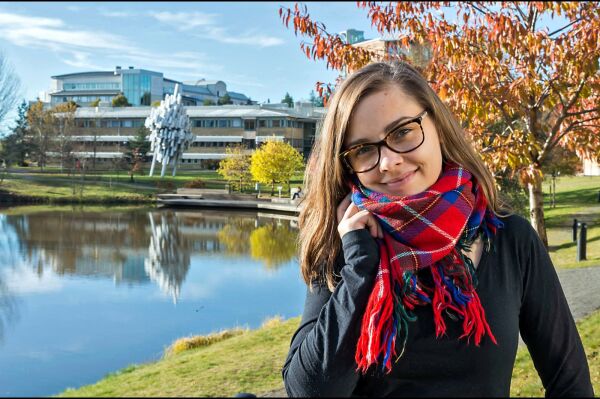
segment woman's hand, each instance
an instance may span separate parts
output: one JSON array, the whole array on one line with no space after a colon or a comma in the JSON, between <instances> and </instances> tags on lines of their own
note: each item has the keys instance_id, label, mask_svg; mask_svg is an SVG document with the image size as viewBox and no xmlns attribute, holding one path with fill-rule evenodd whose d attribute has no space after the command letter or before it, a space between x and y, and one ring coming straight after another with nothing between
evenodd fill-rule
<instances>
[{"instance_id":1,"label":"woman's hand","mask_svg":"<svg viewBox=\"0 0 600 399\"><path fill-rule=\"evenodd\" d=\"M381 227L374 216L368 210L360 210L351 200L351 194L348 194L337 207L338 232L341 238L350 231L367 228L372 236L375 238L383 238L383 232Z\"/></svg>"}]
</instances>

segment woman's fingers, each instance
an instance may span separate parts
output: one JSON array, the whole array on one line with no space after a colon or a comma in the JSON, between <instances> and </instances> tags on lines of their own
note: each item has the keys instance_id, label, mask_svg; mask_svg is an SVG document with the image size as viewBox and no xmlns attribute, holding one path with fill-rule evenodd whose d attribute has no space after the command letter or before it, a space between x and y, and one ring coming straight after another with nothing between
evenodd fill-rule
<instances>
[{"instance_id":1,"label":"woman's fingers","mask_svg":"<svg viewBox=\"0 0 600 399\"><path fill-rule=\"evenodd\" d=\"M369 233L375 238L383 238L383 231L375 216L367 210L360 210L351 200L351 195L349 194L341 201L337 208L338 230L341 236L350 231L364 228L368 229Z\"/></svg>"}]
</instances>

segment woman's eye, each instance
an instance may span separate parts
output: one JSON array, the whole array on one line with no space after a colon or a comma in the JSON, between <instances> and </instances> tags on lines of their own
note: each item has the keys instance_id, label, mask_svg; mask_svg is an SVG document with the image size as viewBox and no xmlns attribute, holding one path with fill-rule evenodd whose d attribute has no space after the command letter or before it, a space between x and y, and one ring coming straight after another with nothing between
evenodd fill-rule
<instances>
[{"instance_id":1,"label":"woman's eye","mask_svg":"<svg viewBox=\"0 0 600 399\"><path fill-rule=\"evenodd\" d=\"M405 137L405 136L411 132L411 129L406 128L402 128L395 131L390 134L390 138L395 141L398 140L400 140Z\"/></svg>"},{"instance_id":2,"label":"woman's eye","mask_svg":"<svg viewBox=\"0 0 600 399\"><path fill-rule=\"evenodd\" d=\"M358 148L355 152L355 154L358 156L363 156L374 152L375 151L375 147L373 146L365 146Z\"/></svg>"}]
</instances>

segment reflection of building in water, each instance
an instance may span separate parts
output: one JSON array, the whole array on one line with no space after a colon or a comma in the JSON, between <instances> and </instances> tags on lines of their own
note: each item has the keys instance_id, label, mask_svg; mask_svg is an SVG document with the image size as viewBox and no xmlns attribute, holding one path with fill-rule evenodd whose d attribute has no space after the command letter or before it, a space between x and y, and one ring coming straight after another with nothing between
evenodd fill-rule
<instances>
[{"instance_id":1,"label":"reflection of building in water","mask_svg":"<svg viewBox=\"0 0 600 399\"><path fill-rule=\"evenodd\" d=\"M70 275L111 279L117 284L143 284L154 281L176 301L190 265L191 255L210 255L252 258L262 261L267 268L273 269L286 262L294 255L296 234L295 217L249 211L227 211L212 209L199 210L155 211L149 214L145 211L107 212L63 211L44 211L21 215L0 215L0 266L29 265L40 277L48 269L59 275Z\"/></svg>"},{"instance_id":2,"label":"reflection of building in water","mask_svg":"<svg viewBox=\"0 0 600 399\"><path fill-rule=\"evenodd\" d=\"M180 288L186 276L190 266L190 247L188 239L183 235L180 229L180 223L176 216L172 213L159 213L160 222L156 223L152 213L148 211L148 217L150 221L151 233L148 255L144 263L145 270L153 281L157 283L162 291L172 296L174 304L176 303L180 293Z\"/></svg>"},{"instance_id":3,"label":"reflection of building in water","mask_svg":"<svg viewBox=\"0 0 600 399\"><path fill-rule=\"evenodd\" d=\"M16 240L16 244L9 243L10 247L8 253L12 256L18 256L19 260L34 267L39 275L43 275L44 269L50 269L60 275L71 275L110 278L117 284L125 283L130 284L148 283L150 280L144 270L144 260L147 242L145 228L147 221L145 214L135 213L99 213L53 211L14 216L5 214L4 219L0 219L0 225L11 226L14 230L13 236ZM0 239L0 250L4 241Z\"/></svg>"}]
</instances>

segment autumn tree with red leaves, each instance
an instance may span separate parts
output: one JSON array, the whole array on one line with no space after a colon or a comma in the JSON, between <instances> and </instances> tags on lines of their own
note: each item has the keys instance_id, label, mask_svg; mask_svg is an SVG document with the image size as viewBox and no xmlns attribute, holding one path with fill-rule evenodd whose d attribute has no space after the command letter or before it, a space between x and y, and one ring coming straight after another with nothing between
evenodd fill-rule
<instances>
[{"instance_id":1,"label":"autumn tree with red leaves","mask_svg":"<svg viewBox=\"0 0 600 399\"><path fill-rule=\"evenodd\" d=\"M484 160L494 173L511 172L529 192L531 222L547 247L547 240L543 211L542 168L547 169L555 152L561 147L600 162L600 74L599 69L600 47L600 4L596 2L394 2L387 3L358 2L357 6L368 11L368 17L381 35L393 35L407 50L412 42L431 47L432 58L422 71L427 80L457 116ZM299 44L309 59L326 61L329 69L352 72L381 57L362 48L346 44L338 35L328 33L323 23L312 20L306 6L297 3L293 9L281 7L278 12L287 28L291 20L294 32L311 40ZM317 82L316 87L320 95L327 98L334 85ZM560 21L560 27L551 31L544 23L549 18ZM385 58L407 59L406 54L386 54ZM449 8L456 18L447 18L445 14Z\"/></svg>"}]
</instances>

